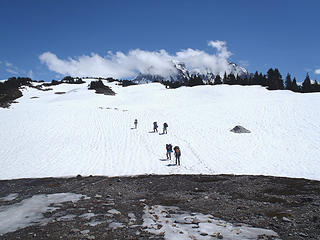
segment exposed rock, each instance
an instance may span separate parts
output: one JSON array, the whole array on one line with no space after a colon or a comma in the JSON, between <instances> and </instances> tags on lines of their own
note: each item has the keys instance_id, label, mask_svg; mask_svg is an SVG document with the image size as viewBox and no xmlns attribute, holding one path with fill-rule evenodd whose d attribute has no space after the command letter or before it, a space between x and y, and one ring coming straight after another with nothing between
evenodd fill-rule
<instances>
[{"instance_id":1,"label":"exposed rock","mask_svg":"<svg viewBox=\"0 0 320 240\"><path fill-rule=\"evenodd\" d=\"M92 81L89 86L89 90L92 90L93 89L97 91L95 93L99 94L110 95L115 95L115 92L109 87L104 85L102 81L100 80L96 81Z\"/></svg>"},{"instance_id":2,"label":"exposed rock","mask_svg":"<svg viewBox=\"0 0 320 240\"><path fill-rule=\"evenodd\" d=\"M239 125L236 126L232 129L229 131L236 133L251 133L251 131L246 129L246 128L243 127Z\"/></svg>"}]
</instances>

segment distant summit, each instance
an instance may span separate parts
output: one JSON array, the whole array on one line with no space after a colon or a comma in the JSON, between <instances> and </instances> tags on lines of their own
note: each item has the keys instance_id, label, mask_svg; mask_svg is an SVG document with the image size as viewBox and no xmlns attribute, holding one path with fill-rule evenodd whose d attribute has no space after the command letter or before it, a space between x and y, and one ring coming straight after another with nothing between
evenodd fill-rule
<instances>
[{"instance_id":1,"label":"distant summit","mask_svg":"<svg viewBox=\"0 0 320 240\"><path fill-rule=\"evenodd\" d=\"M172 62L175 71L173 73L165 75L146 73L139 73L137 77L132 81L139 84L154 82L168 81L175 82L183 82L190 79L190 77L195 76L199 76L205 83L209 82L213 82L214 79L217 74L215 74L209 70L205 73L198 71L194 70L192 71L188 70L185 64L183 63L176 63ZM249 73L245 68L241 67L234 63L229 63L228 67L227 68L227 74L233 73L235 76L239 75L237 76L243 77L248 75Z\"/></svg>"}]
</instances>

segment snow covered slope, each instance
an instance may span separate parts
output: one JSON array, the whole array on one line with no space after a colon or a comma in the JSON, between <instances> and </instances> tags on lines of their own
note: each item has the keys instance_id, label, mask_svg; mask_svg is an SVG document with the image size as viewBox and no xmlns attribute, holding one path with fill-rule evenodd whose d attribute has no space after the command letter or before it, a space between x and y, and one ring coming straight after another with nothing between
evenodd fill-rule
<instances>
[{"instance_id":1,"label":"snow covered slope","mask_svg":"<svg viewBox=\"0 0 320 240\"><path fill-rule=\"evenodd\" d=\"M320 120L320 93L302 94L285 91L268 91L258 86L199 86L191 88L183 87L176 89L168 89L157 83L122 88L114 83L106 83L116 92L116 96L98 95L87 89L88 82L80 85L64 84L51 87L55 90L45 92L30 88L23 90L24 96L8 109L0 109L0 179L34 177L84 175L106 175L110 176L144 174L181 174L185 173L204 174L257 174L307 178L320 180ZM165 159L165 143L180 145L182 166L176 166ZM167 135L151 134L153 121L158 121L159 127L166 121L169 126ZM229 131L236 125L241 125L252 132L247 134L237 134ZM139 120L138 129L132 129L135 117ZM67 92L64 94L54 94L54 92Z\"/></svg>"}]
</instances>

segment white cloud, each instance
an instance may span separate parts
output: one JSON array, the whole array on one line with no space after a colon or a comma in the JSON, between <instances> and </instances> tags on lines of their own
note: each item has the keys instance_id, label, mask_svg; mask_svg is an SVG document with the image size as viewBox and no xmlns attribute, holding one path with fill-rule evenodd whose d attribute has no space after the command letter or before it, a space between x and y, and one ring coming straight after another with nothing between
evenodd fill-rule
<instances>
[{"instance_id":1,"label":"white cloud","mask_svg":"<svg viewBox=\"0 0 320 240\"><path fill-rule=\"evenodd\" d=\"M20 73L22 71L17 67L15 66L11 63L7 61L4 61L4 64L6 68L6 71L9 73L14 74L16 75Z\"/></svg>"},{"instance_id":2,"label":"white cloud","mask_svg":"<svg viewBox=\"0 0 320 240\"><path fill-rule=\"evenodd\" d=\"M134 78L139 72L147 74L159 74L167 76L175 72L176 70L173 63L181 62L185 63L188 69L195 72L205 73L209 71L218 74L222 74L226 71L230 71L228 62L228 58L233 54L227 50L226 42L220 41L209 41L208 45L216 49L216 54L212 54L199 50L190 48L176 52L175 54L169 54L166 50L152 51L145 51L140 49L130 50L127 54L120 51L114 53L110 51L103 57L93 53L89 56L85 55L74 58L63 59L59 59L54 53L46 52L40 55L39 58L41 62L47 65L50 70L63 75L80 76L98 76L120 78Z\"/></svg>"},{"instance_id":3,"label":"white cloud","mask_svg":"<svg viewBox=\"0 0 320 240\"><path fill-rule=\"evenodd\" d=\"M5 62L5 66L8 67L12 67L13 66L12 63L8 62Z\"/></svg>"},{"instance_id":4,"label":"white cloud","mask_svg":"<svg viewBox=\"0 0 320 240\"><path fill-rule=\"evenodd\" d=\"M7 67L6 71L12 74L18 74L18 72L12 69L8 69Z\"/></svg>"},{"instance_id":5,"label":"white cloud","mask_svg":"<svg viewBox=\"0 0 320 240\"><path fill-rule=\"evenodd\" d=\"M320 74L320 69L316 69L315 72L315 74Z\"/></svg>"}]
</instances>

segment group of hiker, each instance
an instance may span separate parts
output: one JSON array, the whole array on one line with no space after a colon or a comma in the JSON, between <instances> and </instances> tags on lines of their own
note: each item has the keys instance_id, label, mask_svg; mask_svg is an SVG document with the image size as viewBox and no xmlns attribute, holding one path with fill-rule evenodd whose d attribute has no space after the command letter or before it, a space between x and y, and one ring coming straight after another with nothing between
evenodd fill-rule
<instances>
[{"instance_id":1,"label":"group of hiker","mask_svg":"<svg viewBox=\"0 0 320 240\"><path fill-rule=\"evenodd\" d=\"M167 125L166 121L163 125L163 133L161 134L167 134L168 123ZM153 132L158 132L158 126L157 122L154 122L153 125Z\"/></svg>"},{"instance_id":2,"label":"group of hiker","mask_svg":"<svg viewBox=\"0 0 320 240\"><path fill-rule=\"evenodd\" d=\"M166 151L167 151L166 155L168 160L171 160L171 153L174 152L175 158L175 164L180 166L180 160L181 152L179 146L175 146L172 151L172 145L170 144L166 144Z\"/></svg>"},{"instance_id":3,"label":"group of hiker","mask_svg":"<svg viewBox=\"0 0 320 240\"><path fill-rule=\"evenodd\" d=\"M171 160L171 153L174 152L175 160L175 164L180 166L180 160L181 152L179 146L175 146L172 151L172 144L166 144L166 156L168 160ZM163 125L163 133L161 134L167 134L168 123L167 125L166 121ZM153 132L158 132L158 126L157 122L154 122L153 125ZM138 121L139 120L135 119L134 122L135 129L137 129Z\"/></svg>"}]
</instances>

